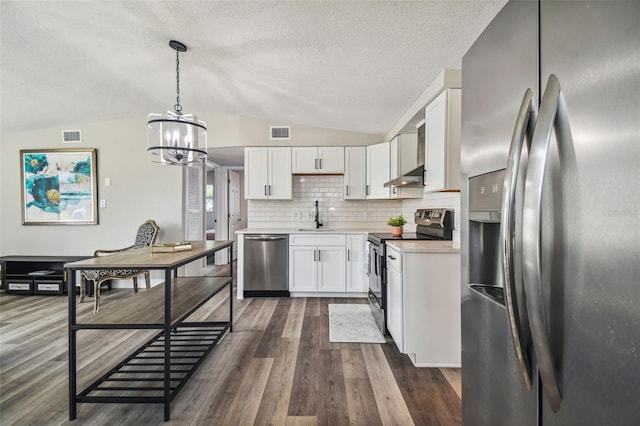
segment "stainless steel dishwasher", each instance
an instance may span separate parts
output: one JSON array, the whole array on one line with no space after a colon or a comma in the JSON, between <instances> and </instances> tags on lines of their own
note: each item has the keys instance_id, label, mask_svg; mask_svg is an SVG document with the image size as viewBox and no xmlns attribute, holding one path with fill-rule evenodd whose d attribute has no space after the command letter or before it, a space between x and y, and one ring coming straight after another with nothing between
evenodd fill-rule
<instances>
[{"instance_id":1,"label":"stainless steel dishwasher","mask_svg":"<svg viewBox=\"0 0 640 426\"><path fill-rule=\"evenodd\" d=\"M244 238L244 297L260 297L264 296L279 297L289 297L288 282L288 236L280 234L268 235L246 234Z\"/></svg>"}]
</instances>

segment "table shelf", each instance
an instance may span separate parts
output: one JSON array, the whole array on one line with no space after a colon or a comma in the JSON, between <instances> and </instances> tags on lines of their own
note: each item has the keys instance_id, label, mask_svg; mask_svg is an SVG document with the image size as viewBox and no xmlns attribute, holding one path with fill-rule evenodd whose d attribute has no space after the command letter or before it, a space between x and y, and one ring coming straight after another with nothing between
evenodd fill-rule
<instances>
[{"instance_id":1,"label":"table shelf","mask_svg":"<svg viewBox=\"0 0 640 426\"><path fill-rule=\"evenodd\" d=\"M232 259L233 241L192 241L192 250L173 253L152 253L149 248L138 249L130 252L92 258L64 264L71 286L75 285L77 271L95 269L143 269L164 271L165 282L145 291L140 291L106 306L97 313L76 318L77 298L73 291L69 293L69 416L71 421L76 418L78 403L139 403L164 404L164 421L170 421L170 404L199 366L227 332L232 332L233 305L233 268L229 267L229 275L222 277L177 277L178 268L224 249L228 249L228 257ZM89 329L158 329L157 333L127 357L86 388L77 393L77 333ZM229 320L212 322L187 322L188 317L213 297L225 288L229 288Z\"/></svg>"}]
</instances>

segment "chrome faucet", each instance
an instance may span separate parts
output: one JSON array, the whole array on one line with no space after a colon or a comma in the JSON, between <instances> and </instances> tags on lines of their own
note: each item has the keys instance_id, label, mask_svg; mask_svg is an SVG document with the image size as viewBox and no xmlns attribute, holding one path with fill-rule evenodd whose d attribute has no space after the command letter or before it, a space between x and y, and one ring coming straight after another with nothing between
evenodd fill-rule
<instances>
[{"instance_id":1,"label":"chrome faucet","mask_svg":"<svg viewBox=\"0 0 640 426\"><path fill-rule=\"evenodd\" d=\"M315 202L315 219L316 229L318 229L323 225L319 218L319 203L317 199Z\"/></svg>"}]
</instances>

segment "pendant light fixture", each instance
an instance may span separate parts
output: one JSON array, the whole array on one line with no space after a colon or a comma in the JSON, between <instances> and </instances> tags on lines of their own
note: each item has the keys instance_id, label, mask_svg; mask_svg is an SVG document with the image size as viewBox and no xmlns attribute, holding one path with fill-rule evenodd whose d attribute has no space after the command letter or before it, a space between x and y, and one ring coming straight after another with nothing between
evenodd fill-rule
<instances>
[{"instance_id":1,"label":"pendant light fixture","mask_svg":"<svg viewBox=\"0 0 640 426\"><path fill-rule=\"evenodd\" d=\"M147 150L152 160L161 164L187 166L197 163L205 162L207 157L207 130L206 125L203 121L199 121L194 114L183 114L180 102L180 90L179 53L188 51L186 45L178 41L171 40L168 45L176 51L176 103L173 111L167 111L163 114L149 114L147 122L149 147Z\"/></svg>"}]
</instances>

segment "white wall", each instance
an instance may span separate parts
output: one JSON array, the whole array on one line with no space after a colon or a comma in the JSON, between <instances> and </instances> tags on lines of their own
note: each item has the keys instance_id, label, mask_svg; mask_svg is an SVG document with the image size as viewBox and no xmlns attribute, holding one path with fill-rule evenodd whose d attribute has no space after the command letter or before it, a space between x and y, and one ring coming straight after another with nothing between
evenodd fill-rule
<instances>
[{"instance_id":1,"label":"white wall","mask_svg":"<svg viewBox=\"0 0 640 426\"><path fill-rule=\"evenodd\" d=\"M146 153L146 117L87 124L63 129L81 129L83 142L79 144L62 144L61 139L61 128L2 134L0 173L3 189L0 208L0 255L92 255L95 249L121 248L133 244L138 226L148 219L154 219L160 227L159 240L181 239L182 215L181 209L182 168L165 167L150 161ZM97 148L98 199L106 200L106 208L98 208L98 225L65 226L61 225L21 225L20 149L52 149L56 148ZM103 181L107 177L111 178L111 187L106 187Z\"/></svg>"}]
</instances>

